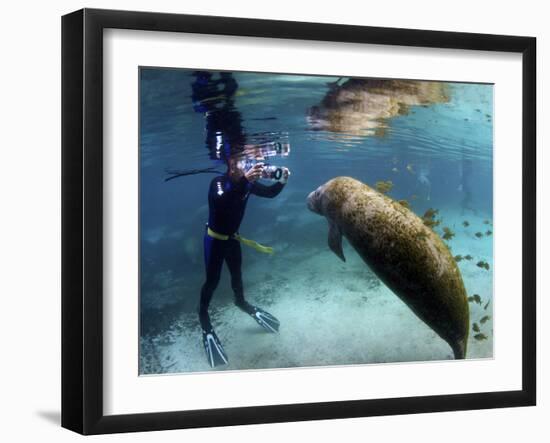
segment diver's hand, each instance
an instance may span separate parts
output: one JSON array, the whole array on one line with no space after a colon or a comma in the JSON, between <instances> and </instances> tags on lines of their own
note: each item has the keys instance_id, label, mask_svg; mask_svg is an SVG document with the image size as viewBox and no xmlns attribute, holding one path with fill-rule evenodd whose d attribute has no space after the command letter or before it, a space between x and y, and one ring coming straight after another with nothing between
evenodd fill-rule
<instances>
[{"instance_id":1,"label":"diver's hand","mask_svg":"<svg viewBox=\"0 0 550 443\"><path fill-rule=\"evenodd\" d=\"M286 183L288 179L288 178L291 174L288 168L284 167L282 168L283 172L281 178L279 181L283 184L287 184Z\"/></svg>"},{"instance_id":2,"label":"diver's hand","mask_svg":"<svg viewBox=\"0 0 550 443\"><path fill-rule=\"evenodd\" d=\"M261 178L264 164L262 163L257 163L245 173L245 178L250 182L254 182L260 178Z\"/></svg>"}]
</instances>

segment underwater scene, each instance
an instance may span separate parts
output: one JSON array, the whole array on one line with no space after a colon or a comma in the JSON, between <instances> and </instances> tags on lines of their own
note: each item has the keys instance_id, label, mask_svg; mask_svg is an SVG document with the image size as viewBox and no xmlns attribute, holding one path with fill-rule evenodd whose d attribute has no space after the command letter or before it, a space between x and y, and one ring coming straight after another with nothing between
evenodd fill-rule
<instances>
[{"instance_id":1,"label":"underwater scene","mask_svg":"<svg viewBox=\"0 0 550 443\"><path fill-rule=\"evenodd\" d=\"M139 374L148 375L216 371L493 358L493 85L394 79L334 77L143 67L139 68L140 282Z\"/></svg>"}]
</instances>

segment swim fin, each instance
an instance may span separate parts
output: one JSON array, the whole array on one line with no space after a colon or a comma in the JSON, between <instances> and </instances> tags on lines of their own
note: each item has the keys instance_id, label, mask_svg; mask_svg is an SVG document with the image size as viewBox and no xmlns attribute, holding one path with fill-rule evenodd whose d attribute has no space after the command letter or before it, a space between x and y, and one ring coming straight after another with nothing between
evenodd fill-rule
<instances>
[{"instance_id":1,"label":"swim fin","mask_svg":"<svg viewBox=\"0 0 550 443\"><path fill-rule=\"evenodd\" d=\"M228 364L228 359L218 338L213 329L211 329L208 331L203 330L203 342L209 363L212 368L216 367L215 366Z\"/></svg>"},{"instance_id":2,"label":"swim fin","mask_svg":"<svg viewBox=\"0 0 550 443\"><path fill-rule=\"evenodd\" d=\"M240 304L239 307L245 312L251 316L259 325L263 327L266 331L274 333L278 332L280 324L279 320L271 314L257 307L245 302L245 304Z\"/></svg>"}]
</instances>

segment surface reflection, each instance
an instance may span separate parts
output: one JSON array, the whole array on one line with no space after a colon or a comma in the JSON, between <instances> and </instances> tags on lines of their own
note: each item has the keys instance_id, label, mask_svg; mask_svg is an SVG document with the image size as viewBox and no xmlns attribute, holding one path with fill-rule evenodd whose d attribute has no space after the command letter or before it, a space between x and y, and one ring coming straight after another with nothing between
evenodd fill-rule
<instances>
[{"instance_id":1,"label":"surface reflection","mask_svg":"<svg viewBox=\"0 0 550 443\"><path fill-rule=\"evenodd\" d=\"M341 83L341 78L336 81L328 84L329 90L319 105L308 108L308 119L311 129L338 132L342 132L353 135L372 136L385 136L389 118L408 114L411 106L427 106L438 103L448 103L450 96L447 83L409 80L355 79L350 79Z\"/></svg>"}]
</instances>

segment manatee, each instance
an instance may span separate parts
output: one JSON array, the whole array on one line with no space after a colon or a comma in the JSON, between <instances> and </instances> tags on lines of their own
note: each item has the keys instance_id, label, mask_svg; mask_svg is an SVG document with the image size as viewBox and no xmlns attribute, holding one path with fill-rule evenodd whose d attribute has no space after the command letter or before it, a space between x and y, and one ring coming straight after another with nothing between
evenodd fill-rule
<instances>
[{"instance_id":1,"label":"manatee","mask_svg":"<svg viewBox=\"0 0 550 443\"><path fill-rule=\"evenodd\" d=\"M336 177L309 194L307 201L309 210L326 217L329 224L328 244L331 250L345 262L342 246L342 235L346 238L373 272L425 323L450 345L456 359L463 359L466 355L469 326L469 309L465 287L458 267L448 248L437 234L425 225L419 217L399 203L351 177Z\"/></svg>"}]
</instances>

